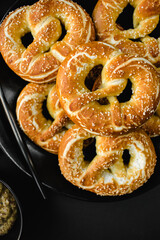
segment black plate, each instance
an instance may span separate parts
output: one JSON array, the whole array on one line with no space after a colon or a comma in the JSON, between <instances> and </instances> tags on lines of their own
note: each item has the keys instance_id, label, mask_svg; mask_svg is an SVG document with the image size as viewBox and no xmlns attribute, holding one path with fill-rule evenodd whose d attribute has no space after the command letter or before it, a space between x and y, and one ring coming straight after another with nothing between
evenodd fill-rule
<instances>
[{"instance_id":1,"label":"black plate","mask_svg":"<svg viewBox=\"0 0 160 240\"><path fill-rule=\"evenodd\" d=\"M44 184L56 191L61 192L70 196L78 198L83 200L98 201L115 201L129 198L134 196L134 197L145 192L149 194L150 190L154 188L160 184L159 162L158 160L154 175L151 178L144 186L137 190L132 194L121 197L101 197L89 192L79 189L68 182L64 178L61 174L58 164L58 160L57 156L49 153L37 146L32 142L22 133L27 144L29 148L34 162L37 170ZM16 142L6 118L5 114L1 105L0 106L0 110L1 114L0 121L0 127L1 131L0 136L0 144L2 148L14 163L23 171L30 176L28 169L19 149L17 146ZM1 65L0 72L0 80L2 83L5 95L16 119L15 111L16 101L18 96L23 87L29 83L24 81L10 70L1 57L0 58ZM93 0L89 1L79 0L80 1L75 1L85 8L90 15L97 1ZM11 10L24 5L33 4L34 0L23 0L15 3ZM158 137L153 139L154 144L157 152L158 157L160 154L160 138Z\"/></svg>"}]
</instances>

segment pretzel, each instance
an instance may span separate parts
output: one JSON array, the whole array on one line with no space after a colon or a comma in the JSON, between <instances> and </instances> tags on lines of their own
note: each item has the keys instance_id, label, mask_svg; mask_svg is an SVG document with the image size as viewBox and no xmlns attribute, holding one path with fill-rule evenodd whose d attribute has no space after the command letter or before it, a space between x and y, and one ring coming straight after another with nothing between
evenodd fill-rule
<instances>
[{"instance_id":1,"label":"pretzel","mask_svg":"<svg viewBox=\"0 0 160 240\"><path fill-rule=\"evenodd\" d=\"M160 104L159 104L157 109L154 115L146 122L142 125L143 130L144 130L148 133L150 137L155 137L160 135Z\"/></svg>"},{"instance_id":2,"label":"pretzel","mask_svg":"<svg viewBox=\"0 0 160 240\"><path fill-rule=\"evenodd\" d=\"M73 184L78 187L95 193L99 195L120 195L130 193L132 192L144 184L150 177L153 174L156 162L156 154L152 142L147 134L141 129L129 133L124 135L103 137L97 136L87 132L75 125L70 129L66 133L62 139L59 150L58 156L60 169L64 177ZM90 161L84 160L83 149L83 143L85 139L96 137L96 156ZM129 163L125 163L123 159L123 154L124 150L129 150L130 156Z\"/></svg>"},{"instance_id":3,"label":"pretzel","mask_svg":"<svg viewBox=\"0 0 160 240\"><path fill-rule=\"evenodd\" d=\"M99 135L104 136L112 133L115 134L123 133L141 126L155 111L158 105L160 95L159 88L159 78L156 69L149 61L144 58L137 57L123 54L114 47L108 44L100 42L91 42L93 43L84 44L80 46L75 50L64 60L59 69L57 77L57 91L62 106L71 120L75 123L83 128L87 131ZM85 85L85 79L90 70L94 67L99 64L103 65L101 76L102 80L101 85L94 91L90 91ZM130 100L120 104L117 97L126 87L128 77L132 83L132 91L133 93ZM98 101L104 98L108 99L108 105L101 105Z\"/></svg>"},{"instance_id":4,"label":"pretzel","mask_svg":"<svg viewBox=\"0 0 160 240\"><path fill-rule=\"evenodd\" d=\"M148 36L156 27L159 21L160 9L160 0L120 0L122 1L116 0L99 0L96 5L93 12L93 18L98 37L98 40L106 42L112 44L122 50L123 52L132 54L147 58L150 61L154 64L159 65L160 61L160 38L156 39L153 37ZM123 12L124 8L130 3L134 7L133 20L133 28L125 30L120 26L116 22L119 16ZM138 41L132 41L136 39Z\"/></svg>"},{"instance_id":5,"label":"pretzel","mask_svg":"<svg viewBox=\"0 0 160 240\"><path fill-rule=\"evenodd\" d=\"M153 114L149 120L148 120L141 126L143 130L147 132L147 134L151 137L155 137L160 135L160 104L159 104L154 114ZM102 82L101 80L100 71L102 68L102 66L100 65L98 66L97 66L91 71L89 73L85 81L86 82L87 80L90 84L91 80L94 82L92 89L92 91L94 91L99 88ZM108 103L107 97L99 100L100 104L105 105Z\"/></svg>"},{"instance_id":6,"label":"pretzel","mask_svg":"<svg viewBox=\"0 0 160 240\"><path fill-rule=\"evenodd\" d=\"M28 81L38 83L45 83L53 81L56 79L57 72L60 64L71 51L77 46L82 43L85 43L94 40L95 34L93 23L88 14L77 4L69 0L41 0L31 6L25 6L15 10L7 16L1 25L0 30L0 50L3 57L6 62L11 69L22 78ZM34 39L32 42L26 49L22 43L21 38L30 31ZM60 41L58 41L62 32L61 24L65 25L66 33L64 38Z\"/></svg>"},{"instance_id":7,"label":"pretzel","mask_svg":"<svg viewBox=\"0 0 160 240\"><path fill-rule=\"evenodd\" d=\"M67 130L72 124L63 110L60 105L58 97L56 91L56 87L54 83L46 84L42 84L28 83L24 88L18 97L16 109L17 118L21 128L30 139L36 144L47 151L48 151L57 155L60 142L63 136ZM43 105L47 97L47 108L50 115L53 119L47 119L43 113Z\"/></svg>"}]
</instances>

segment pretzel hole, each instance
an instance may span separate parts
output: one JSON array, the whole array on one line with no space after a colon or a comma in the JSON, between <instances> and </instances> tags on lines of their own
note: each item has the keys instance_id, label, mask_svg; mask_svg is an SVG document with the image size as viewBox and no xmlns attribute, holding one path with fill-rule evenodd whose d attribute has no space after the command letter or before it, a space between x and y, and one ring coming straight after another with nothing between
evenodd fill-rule
<instances>
[{"instance_id":1,"label":"pretzel hole","mask_svg":"<svg viewBox=\"0 0 160 240\"><path fill-rule=\"evenodd\" d=\"M59 41L63 40L63 39L67 33L67 32L65 28L64 23L63 25L61 21L61 25L62 33L58 40Z\"/></svg>"},{"instance_id":2,"label":"pretzel hole","mask_svg":"<svg viewBox=\"0 0 160 240\"><path fill-rule=\"evenodd\" d=\"M90 138L86 140L83 142L83 149L84 161L91 162L96 155L97 155L96 150L96 139L94 138Z\"/></svg>"},{"instance_id":3,"label":"pretzel hole","mask_svg":"<svg viewBox=\"0 0 160 240\"><path fill-rule=\"evenodd\" d=\"M32 32L29 32L27 33L22 37L21 38L22 43L26 49L33 41L33 37L31 33Z\"/></svg>"},{"instance_id":4,"label":"pretzel hole","mask_svg":"<svg viewBox=\"0 0 160 240\"><path fill-rule=\"evenodd\" d=\"M133 30L133 19L132 15L133 16L134 9L129 3L123 10L123 11L119 16L117 19L116 23L118 28L123 31L124 30L126 30L132 28ZM127 18L127 22L126 20Z\"/></svg>"},{"instance_id":5,"label":"pretzel hole","mask_svg":"<svg viewBox=\"0 0 160 240\"><path fill-rule=\"evenodd\" d=\"M121 103L122 103L126 102L130 100L132 95L132 84L130 80L128 78L127 84L125 88L119 96L117 96L118 101Z\"/></svg>"},{"instance_id":6,"label":"pretzel hole","mask_svg":"<svg viewBox=\"0 0 160 240\"><path fill-rule=\"evenodd\" d=\"M160 36L160 20L156 27L149 35L151 37L155 37L153 38L158 39Z\"/></svg>"},{"instance_id":7,"label":"pretzel hole","mask_svg":"<svg viewBox=\"0 0 160 240\"><path fill-rule=\"evenodd\" d=\"M134 42L142 42L141 39L142 38L137 38L135 39L129 39L132 40Z\"/></svg>"},{"instance_id":8,"label":"pretzel hole","mask_svg":"<svg viewBox=\"0 0 160 240\"><path fill-rule=\"evenodd\" d=\"M159 117L160 117L158 113L158 112L157 110L154 114L154 116Z\"/></svg>"},{"instance_id":9,"label":"pretzel hole","mask_svg":"<svg viewBox=\"0 0 160 240\"><path fill-rule=\"evenodd\" d=\"M107 98L106 96L105 98L101 98L98 100L96 101L101 105L108 105L109 103L108 99Z\"/></svg>"},{"instance_id":10,"label":"pretzel hole","mask_svg":"<svg viewBox=\"0 0 160 240\"><path fill-rule=\"evenodd\" d=\"M155 66L158 68L160 68L160 62L156 62L158 63L155 63Z\"/></svg>"},{"instance_id":11,"label":"pretzel hole","mask_svg":"<svg viewBox=\"0 0 160 240\"><path fill-rule=\"evenodd\" d=\"M97 65L90 70L86 78L85 77L85 82L84 82L86 87L91 91L94 91L98 89L101 84L101 74L103 66L104 65L98 64L100 65Z\"/></svg>"},{"instance_id":12,"label":"pretzel hole","mask_svg":"<svg viewBox=\"0 0 160 240\"><path fill-rule=\"evenodd\" d=\"M125 149L123 152L122 156L124 165L127 166L129 165L130 159L131 157L128 149Z\"/></svg>"},{"instance_id":13,"label":"pretzel hole","mask_svg":"<svg viewBox=\"0 0 160 240\"><path fill-rule=\"evenodd\" d=\"M49 113L49 112L46 106L47 106L47 102L46 98L43 102L42 107L42 113L44 117L48 120L54 121L52 120L54 120Z\"/></svg>"}]
</instances>

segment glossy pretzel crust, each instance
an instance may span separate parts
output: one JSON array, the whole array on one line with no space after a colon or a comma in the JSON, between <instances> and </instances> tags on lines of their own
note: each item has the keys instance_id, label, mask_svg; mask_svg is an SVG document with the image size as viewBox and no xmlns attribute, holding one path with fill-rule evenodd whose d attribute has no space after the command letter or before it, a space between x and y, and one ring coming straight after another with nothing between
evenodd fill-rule
<instances>
[{"instance_id":1,"label":"glossy pretzel crust","mask_svg":"<svg viewBox=\"0 0 160 240\"><path fill-rule=\"evenodd\" d=\"M73 49L80 44L94 40L95 34L93 23L90 17L82 7L75 3L69 0L41 0L30 6L24 6L10 13L5 19L1 25L0 30L0 50L4 59L10 68L18 75L22 78L28 81L38 83L43 83L55 81L58 69L60 64ZM33 37L33 41L26 49L22 43L21 38L30 31ZM59 40L62 32L62 28L61 24L63 24L66 30L66 34L62 40Z\"/></svg>"},{"instance_id":2,"label":"glossy pretzel crust","mask_svg":"<svg viewBox=\"0 0 160 240\"><path fill-rule=\"evenodd\" d=\"M134 131L127 134L114 137L115 136L101 137L97 136L96 139L96 155L91 162L84 160L83 149L83 143L86 139L95 137L95 136L74 125L71 129L69 129L62 139L59 150L58 158L61 171L65 178L73 184L81 188L95 193L99 195L108 196L121 195L133 192L135 190L144 184L150 177L153 174L156 162L156 154L152 142L147 134L142 130ZM128 164L124 164L122 156L125 149L128 149L130 153L130 160Z\"/></svg>"},{"instance_id":3,"label":"glossy pretzel crust","mask_svg":"<svg viewBox=\"0 0 160 240\"><path fill-rule=\"evenodd\" d=\"M117 47L126 53L137 55L146 58L154 64L160 64L160 38L157 39L148 35L156 28L157 24L158 25L160 13L160 0L99 0L96 5L93 12L93 17L97 34L98 36L98 40L106 42L111 44ZM133 28L128 29L126 30L119 26L116 22L119 16L123 11L128 4L131 4L134 9L133 18ZM132 41L137 40L138 41Z\"/></svg>"},{"instance_id":4,"label":"glossy pretzel crust","mask_svg":"<svg viewBox=\"0 0 160 240\"><path fill-rule=\"evenodd\" d=\"M16 109L17 118L21 128L30 139L36 144L47 151L56 154L58 153L58 149L62 138L65 133L70 126L71 122L61 107L56 91L55 84L44 84L38 85L40 84L28 83L18 97ZM48 111L53 120L46 118L43 113L43 105L46 101Z\"/></svg>"},{"instance_id":5,"label":"glossy pretzel crust","mask_svg":"<svg viewBox=\"0 0 160 240\"><path fill-rule=\"evenodd\" d=\"M160 96L159 87L159 76L157 70L149 61L144 58L124 54L119 50L108 44L100 42L93 42L79 46L76 50L75 50L64 60L59 69L57 77L57 91L62 106L72 121L87 131L99 135L104 136L112 133L115 134L123 133L141 126L145 121L151 117L157 108ZM101 85L94 91L90 91L85 85L85 79L92 68L99 64L103 65L101 76ZM130 100L121 104L117 98L126 87L128 78L132 83L132 95ZM98 101L104 98L108 98L108 104L102 106Z\"/></svg>"},{"instance_id":6,"label":"glossy pretzel crust","mask_svg":"<svg viewBox=\"0 0 160 240\"><path fill-rule=\"evenodd\" d=\"M157 109L153 116L146 122L142 125L142 129L146 131L149 135L151 137L153 137L160 136L160 104L159 104Z\"/></svg>"}]
</instances>

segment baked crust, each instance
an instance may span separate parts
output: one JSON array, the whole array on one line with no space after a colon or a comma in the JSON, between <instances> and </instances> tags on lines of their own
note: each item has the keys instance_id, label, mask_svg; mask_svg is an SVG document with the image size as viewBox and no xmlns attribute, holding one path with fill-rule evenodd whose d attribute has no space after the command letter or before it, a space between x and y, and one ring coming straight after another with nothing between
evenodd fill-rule
<instances>
[{"instance_id":1,"label":"baked crust","mask_svg":"<svg viewBox=\"0 0 160 240\"><path fill-rule=\"evenodd\" d=\"M146 122L142 125L142 129L146 131L149 135L151 137L155 137L160 135L160 104L159 104L157 109L153 116Z\"/></svg>"},{"instance_id":2,"label":"baked crust","mask_svg":"<svg viewBox=\"0 0 160 240\"><path fill-rule=\"evenodd\" d=\"M58 72L56 85L61 104L70 119L85 130L92 133L103 136L110 134L117 134L126 132L139 127L153 115L158 105L160 96L159 87L159 76L157 70L149 61L144 58L124 54L116 48L108 44L101 42L92 42L90 43L81 45L66 58L61 65ZM92 68L99 64L103 65L101 76L101 85L94 91L90 91L85 85L85 79ZM129 101L122 103L119 102L117 98L126 87L128 78L132 83L132 95ZM105 105L101 105L98 101L104 97L107 98L109 103Z\"/></svg>"},{"instance_id":3,"label":"baked crust","mask_svg":"<svg viewBox=\"0 0 160 240\"><path fill-rule=\"evenodd\" d=\"M4 59L10 68L18 75L22 78L28 81L38 83L45 83L55 81L58 69L60 64L73 49L80 44L91 41L95 39L95 32L93 23L90 17L86 11L76 3L69 0L41 0L30 6L24 6L10 13L5 19L1 25L0 30L0 50ZM21 38L30 31L33 37L33 41L26 49L22 43ZM62 32L61 24L65 25L66 34L62 40L58 41Z\"/></svg>"},{"instance_id":4,"label":"baked crust","mask_svg":"<svg viewBox=\"0 0 160 240\"><path fill-rule=\"evenodd\" d=\"M65 178L73 184L85 190L93 192L99 195L108 196L121 195L133 192L135 190L144 184L150 177L153 174L156 162L156 154L152 142L147 134L141 129L123 135L103 137L93 135L87 132L75 125L70 129L66 133L62 139L59 150L58 158L61 171ZM96 137L96 155L91 162L84 160L83 149L83 143L85 139ZM122 155L125 149L128 149L130 153L130 160L128 164L124 164Z\"/></svg>"},{"instance_id":5,"label":"baked crust","mask_svg":"<svg viewBox=\"0 0 160 240\"><path fill-rule=\"evenodd\" d=\"M56 91L55 83L46 84L42 84L28 83L21 92L18 98L17 103L16 110L17 118L21 128L30 139L36 144L47 151L52 153L57 154L61 139L67 130L72 124L62 108L61 107ZM46 103L48 111L53 120L46 118L43 113L43 105L46 99L47 99Z\"/></svg>"},{"instance_id":6,"label":"baked crust","mask_svg":"<svg viewBox=\"0 0 160 240\"><path fill-rule=\"evenodd\" d=\"M145 57L151 62L156 65L160 63L160 38L156 39L153 37L148 36L156 27L159 21L160 9L160 1L158 0L113 0L99 0L96 5L93 12L93 18L95 26L99 41L103 41L111 44L119 48L125 53L133 54L138 56ZM119 16L123 11L128 4L131 4L134 9L133 18L133 28L125 30L120 26L116 22Z\"/></svg>"}]
</instances>

